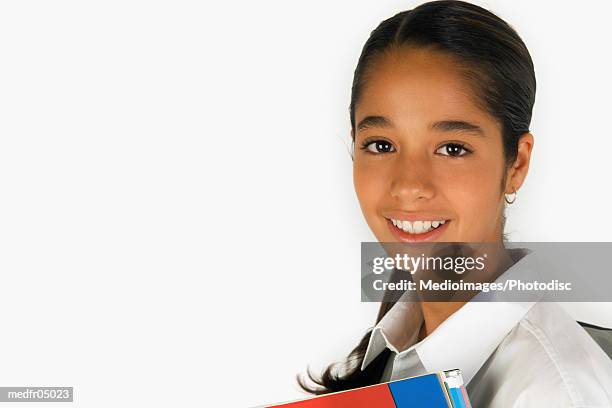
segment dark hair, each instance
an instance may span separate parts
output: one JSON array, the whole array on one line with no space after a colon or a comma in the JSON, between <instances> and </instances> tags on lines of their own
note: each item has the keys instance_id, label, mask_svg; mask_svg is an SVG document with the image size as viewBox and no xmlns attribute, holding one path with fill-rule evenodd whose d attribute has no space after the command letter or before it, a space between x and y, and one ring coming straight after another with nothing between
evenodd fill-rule
<instances>
[{"instance_id":1,"label":"dark hair","mask_svg":"<svg viewBox=\"0 0 612 408\"><path fill-rule=\"evenodd\" d=\"M355 113L368 72L382 53L394 47L409 46L439 50L456 58L457 66L471 85L482 108L500 123L506 164L510 165L516 160L519 137L529 131L533 107L535 100L536 82L533 64L526 46L512 27L492 13L478 6L462 1L433 1L400 13L384 21L373 31L364 46L354 73L350 106L350 117L353 136L355 129ZM332 364L317 378L307 371L308 378L317 385L311 388L299 374L296 380L304 390L314 394L323 394L379 383L389 355L388 348L362 371L360 367L371 336L371 328L348 356L346 362ZM377 324L392 306L393 302L383 302L376 320Z\"/></svg>"}]
</instances>

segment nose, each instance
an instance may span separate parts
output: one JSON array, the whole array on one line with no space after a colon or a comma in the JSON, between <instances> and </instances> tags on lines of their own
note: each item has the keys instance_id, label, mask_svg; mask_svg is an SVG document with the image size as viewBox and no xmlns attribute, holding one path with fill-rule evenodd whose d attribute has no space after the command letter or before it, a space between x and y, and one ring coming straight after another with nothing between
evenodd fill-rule
<instances>
[{"instance_id":1,"label":"nose","mask_svg":"<svg viewBox=\"0 0 612 408\"><path fill-rule=\"evenodd\" d=\"M392 169L393 173L390 189L390 193L393 198L405 204L408 203L427 201L435 196L435 189L433 183L431 170L426 160L420 159L414 157L404 159L398 158Z\"/></svg>"}]
</instances>

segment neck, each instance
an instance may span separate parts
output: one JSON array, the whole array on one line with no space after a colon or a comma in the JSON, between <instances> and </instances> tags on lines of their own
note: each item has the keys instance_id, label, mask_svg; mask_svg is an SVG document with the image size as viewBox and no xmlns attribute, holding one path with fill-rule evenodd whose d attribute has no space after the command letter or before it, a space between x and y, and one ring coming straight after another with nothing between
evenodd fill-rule
<instances>
[{"instance_id":1,"label":"neck","mask_svg":"<svg viewBox=\"0 0 612 408\"><path fill-rule=\"evenodd\" d=\"M422 312L424 321L418 336L418 342L429 335L443 322L454 313L464 306L468 301L421 301L420 305ZM514 263L506 250L492 251L489 261L493 267L487 268L484 276L480 276L476 281L493 281Z\"/></svg>"},{"instance_id":2,"label":"neck","mask_svg":"<svg viewBox=\"0 0 612 408\"><path fill-rule=\"evenodd\" d=\"M424 323L419 336L419 340L429 335L444 321L451 315L462 307L462 306L468 302L421 302L420 304L424 319Z\"/></svg>"}]
</instances>

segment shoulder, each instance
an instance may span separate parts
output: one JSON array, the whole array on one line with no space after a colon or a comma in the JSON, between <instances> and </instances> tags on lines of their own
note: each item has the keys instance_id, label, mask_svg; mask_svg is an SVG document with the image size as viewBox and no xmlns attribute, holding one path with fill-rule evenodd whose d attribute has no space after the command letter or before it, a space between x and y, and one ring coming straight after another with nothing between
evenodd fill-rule
<instances>
[{"instance_id":1,"label":"shoulder","mask_svg":"<svg viewBox=\"0 0 612 408\"><path fill-rule=\"evenodd\" d=\"M524 342L523 346L529 353L528 367L536 373L532 382L534 392L538 392L538 387L550 388L550 392L560 392L559 397L566 399L573 406L612 407L612 361L593 339L561 306L554 302L542 302L535 304L515 328L511 334L518 343Z\"/></svg>"},{"instance_id":2,"label":"shoulder","mask_svg":"<svg viewBox=\"0 0 612 408\"><path fill-rule=\"evenodd\" d=\"M612 361L579 324L556 303L543 303L536 303L503 339L475 376L467 385L469 396L475 406L524 408L552 406L575 407L612 407Z\"/></svg>"}]
</instances>

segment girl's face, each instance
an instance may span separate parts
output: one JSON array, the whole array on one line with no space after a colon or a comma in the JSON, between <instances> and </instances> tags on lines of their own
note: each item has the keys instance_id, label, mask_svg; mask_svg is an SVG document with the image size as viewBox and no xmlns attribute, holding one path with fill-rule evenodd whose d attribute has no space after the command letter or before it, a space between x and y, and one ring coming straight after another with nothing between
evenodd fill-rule
<instances>
[{"instance_id":1,"label":"girl's face","mask_svg":"<svg viewBox=\"0 0 612 408\"><path fill-rule=\"evenodd\" d=\"M451 242L495 242L501 240L504 194L519 188L527 171L532 142L531 134L522 137L516 165L509 168L506 185L501 185L506 171L500 124L479 106L472 90L457 68L455 60L443 53L431 50L410 48L395 48L376 59L366 74L365 83L355 111L355 123L354 184L361 208L369 226L380 242L409 242L428 241Z\"/></svg>"}]
</instances>

